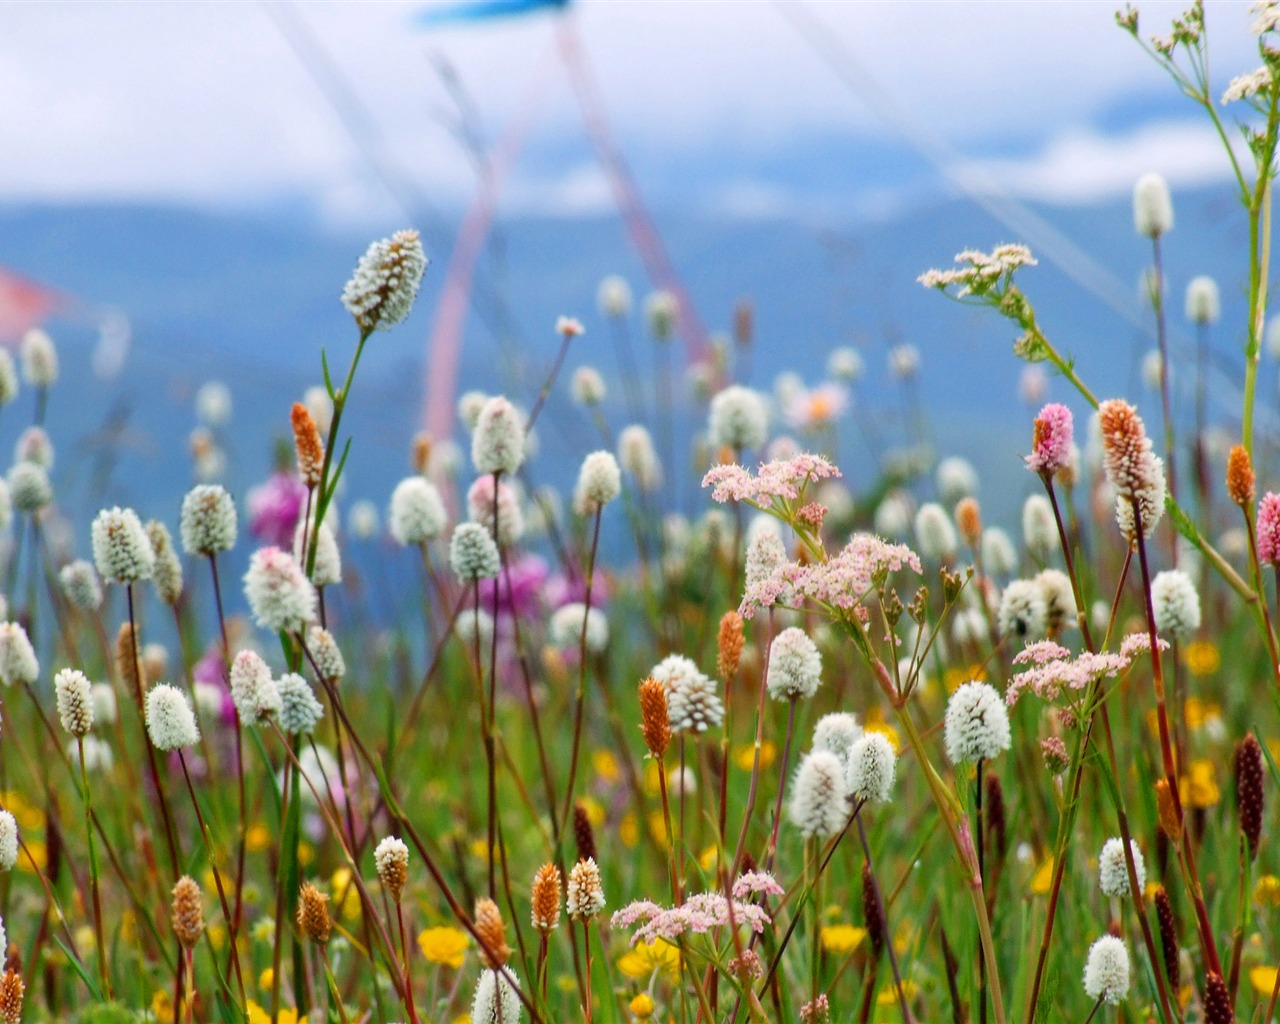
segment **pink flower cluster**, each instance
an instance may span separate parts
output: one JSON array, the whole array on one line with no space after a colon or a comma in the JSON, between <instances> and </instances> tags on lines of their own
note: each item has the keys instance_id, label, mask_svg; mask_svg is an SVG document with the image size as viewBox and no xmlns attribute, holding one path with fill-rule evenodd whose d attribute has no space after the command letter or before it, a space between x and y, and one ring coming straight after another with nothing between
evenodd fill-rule
<instances>
[{"instance_id":1,"label":"pink flower cluster","mask_svg":"<svg viewBox=\"0 0 1280 1024\"><path fill-rule=\"evenodd\" d=\"M1280 495L1268 491L1259 502L1257 517L1257 545L1259 562L1274 566L1280 565Z\"/></svg>"},{"instance_id":2,"label":"pink flower cluster","mask_svg":"<svg viewBox=\"0 0 1280 1024\"><path fill-rule=\"evenodd\" d=\"M776 500L795 501L809 481L840 477L839 469L820 455L800 454L791 458L775 460L761 465L756 476L752 476L749 470L737 464L718 465L710 469L703 478L702 487L713 486L712 497L716 502L745 501L761 508L771 507Z\"/></svg>"},{"instance_id":3,"label":"pink flower cluster","mask_svg":"<svg viewBox=\"0 0 1280 1024\"><path fill-rule=\"evenodd\" d=\"M1070 410L1058 403L1051 403L1044 406L1034 422L1033 435L1033 452L1024 460L1031 471L1043 474L1054 474L1068 464L1073 436L1073 419Z\"/></svg>"},{"instance_id":4,"label":"pink flower cluster","mask_svg":"<svg viewBox=\"0 0 1280 1024\"><path fill-rule=\"evenodd\" d=\"M762 894L768 896L780 896L784 895L784 890L771 873L763 871L753 871L742 874L734 883L732 889L732 894L735 900L742 900L754 894Z\"/></svg>"},{"instance_id":5,"label":"pink flower cluster","mask_svg":"<svg viewBox=\"0 0 1280 1024\"><path fill-rule=\"evenodd\" d=\"M794 605L806 599L831 608L852 609L880 582L890 573L908 568L918 574L923 571L918 556L905 545L891 544L871 534L861 533L855 535L842 551L825 562L803 565L793 562L784 563L763 580L747 588L738 613L749 620L758 610L779 604Z\"/></svg>"},{"instance_id":6,"label":"pink flower cluster","mask_svg":"<svg viewBox=\"0 0 1280 1024\"><path fill-rule=\"evenodd\" d=\"M1015 665L1031 665L1032 667L1014 676L1006 689L1005 700L1009 706L1014 705L1023 691L1029 688L1045 701L1054 701L1064 689L1082 691L1103 678L1114 678L1130 668L1136 656L1150 648L1149 636L1143 632L1125 636L1119 653L1099 652L1084 652L1073 659L1068 649L1050 640L1041 640L1028 645L1013 660ZM1162 639L1159 643L1162 650L1169 646Z\"/></svg>"},{"instance_id":7,"label":"pink flower cluster","mask_svg":"<svg viewBox=\"0 0 1280 1024\"><path fill-rule=\"evenodd\" d=\"M639 924L632 936L631 944L648 943L660 939L673 940L684 934L700 934L730 924L730 914L735 925L746 925L759 934L772 919L759 905L735 899L731 905L721 892L693 895L681 906L665 908L647 900L634 901L616 912L611 919L614 927L630 928Z\"/></svg>"}]
</instances>

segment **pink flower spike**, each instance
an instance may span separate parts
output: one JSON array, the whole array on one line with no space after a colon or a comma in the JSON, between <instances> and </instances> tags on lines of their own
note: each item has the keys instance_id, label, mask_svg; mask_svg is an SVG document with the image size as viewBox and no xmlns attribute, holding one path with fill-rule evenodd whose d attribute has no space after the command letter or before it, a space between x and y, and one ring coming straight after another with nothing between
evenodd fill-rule
<instances>
[{"instance_id":1,"label":"pink flower spike","mask_svg":"<svg viewBox=\"0 0 1280 1024\"><path fill-rule=\"evenodd\" d=\"M1257 542L1258 558L1261 563L1273 566L1280 566L1280 495L1268 491L1259 502L1257 517Z\"/></svg>"},{"instance_id":2,"label":"pink flower spike","mask_svg":"<svg viewBox=\"0 0 1280 1024\"><path fill-rule=\"evenodd\" d=\"M1053 474L1063 468L1069 460L1073 434L1073 419L1070 410L1058 403L1051 403L1044 406L1034 422L1032 454L1025 459L1028 468L1034 472L1045 474Z\"/></svg>"}]
</instances>

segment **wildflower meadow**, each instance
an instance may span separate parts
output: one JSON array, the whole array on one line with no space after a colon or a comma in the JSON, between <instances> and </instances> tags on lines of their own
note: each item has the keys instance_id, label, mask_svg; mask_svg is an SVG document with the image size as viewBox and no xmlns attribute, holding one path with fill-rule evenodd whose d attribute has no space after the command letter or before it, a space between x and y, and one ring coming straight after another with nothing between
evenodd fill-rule
<instances>
[{"instance_id":1,"label":"wildflower meadow","mask_svg":"<svg viewBox=\"0 0 1280 1024\"><path fill-rule=\"evenodd\" d=\"M326 282L350 343L314 353L319 387L273 411L289 449L276 474L246 496L221 484L228 448L270 447L274 438L235 436L222 384L202 387L189 481L170 480L154 508L98 508L68 543L55 543L59 358L53 339L34 329L15 359L0 348L0 429L17 441L0 493L0 524L12 537L0 608L0 1021L475 1024L675 1022L1273 1022L1280 993L1280 849L1275 845L1280 707L1280 459L1255 425L1267 387L1273 193L1280 129L1280 5L1265 1L1254 12L1260 67L1225 83L1210 78L1204 9L1198 2L1157 35L1128 7L1115 20L1220 134L1238 196L1239 260L1184 283L1166 281L1162 260L1178 242L1171 191L1156 173L1134 183L1133 228L1149 247L1144 313L1157 342L1146 396L1104 395L1036 317L1036 252L992 238L920 272L942 333L966 304L991 334L987 355L1051 373L1062 397L1024 418L1021 465L983 481L965 459L917 445L872 460L839 447L835 424L861 396L864 353L841 346L767 392L750 383L751 316L677 383L669 353L682 311L678 295L658 291L638 303L621 277L598 283L603 333L566 314L553 326L557 354L522 391L465 393L457 403L458 440L419 433L390 494L355 494L345 473L369 452L343 415L362 401L361 355L393 338L434 270L414 229L371 243L347 282ZM1222 416L1203 401L1206 347L1216 338L1243 351L1237 404ZM1198 342L1197 403L1174 412L1168 325L1181 316ZM572 402L590 427L555 452L538 435L545 409ZM905 403L929 363L906 341L889 354ZM394 588L395 622L379 622L350 580L357 563L365 589ZM986 522L980 495L1009 495L1020 522ZM1221 317L1220 287L1247 295L1247 320ZM579 467L570 489L547 484L556 457ZM692 437L672 427L676 407L700 424Z\"/></svg>"}]
</instances>

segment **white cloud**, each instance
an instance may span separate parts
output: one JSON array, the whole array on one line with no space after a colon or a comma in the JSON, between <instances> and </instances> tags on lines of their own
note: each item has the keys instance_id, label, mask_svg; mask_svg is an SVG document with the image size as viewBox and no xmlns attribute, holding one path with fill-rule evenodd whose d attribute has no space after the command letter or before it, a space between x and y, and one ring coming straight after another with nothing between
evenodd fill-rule
<instances>
[{"instance_id":1,"label":"white cloud","mask_svg":"<svg viewBox=\"0 0 1280 1024\"><path fill-rule=\"evenodd\" d=\"M1198 186L1229 179L1233 174L1221 140L1209 124L1198 120L1156 123L1121 136L1104 136L1089 130L1069 130L1053 138L1040 152L1026 159L977 161L960 164L950 173L965 188L980 192L1002 191L1028 199L1068 204L1089 202L1130 192L1140 175L1152 171L1162 174L1173 187Z\"/></svg>"}]
</instances>

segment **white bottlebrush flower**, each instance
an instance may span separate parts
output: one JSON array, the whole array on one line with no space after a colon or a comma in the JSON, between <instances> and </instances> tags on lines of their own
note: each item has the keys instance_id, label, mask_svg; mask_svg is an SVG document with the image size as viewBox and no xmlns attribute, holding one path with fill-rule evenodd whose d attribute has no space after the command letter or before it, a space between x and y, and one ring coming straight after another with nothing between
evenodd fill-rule
<instances>
[{"instance_id":1,"label":"white bottlebrush flower","mask_svg":"<svg viewBox=\"0 0 1280 1024\"><path fill-rule=\"evenodd\" d=\"M960 685L951 696L946 709L944 733L947 754L953 764L974 763L980 760L990 760L1010 747L1011 737L1007 706L997 691L986 683L972 681Z\"/></svg>"},{"instance_id":2,"label":"white bottlebrush flower","mask_svg":"<svg viewBox=\"0 0 1280 1024\"><path fill-rule=\"evenodd\" d=\"M482 609L464 608L458 615L454 628L457 636L470 649L478 637L481 648L488 648L493 636L494 622L490 614Z\"/></svg>"},{"instance_id":3,"label":"white bottlebrush flower","mask_svg":"<svg viewBox=\"0 0 1280 1024\"><path fill-rule=\"evenodd\" d=\"M23 378L28 385L37 388L49 388L57 381L59 373L59 361L55 346L48 334L37 328L26 331L21 343L21 355Z\"/></svg>"},{"instance_id":4,"label":"white bottlebrush flower","mask_svg":"<svg viewBox=\"0 0 1280 1024\"><path fill-rule=\"evenodd\" d=\"M766 684L769 694L776 700L806 699L812 697L821 683L822 659L815 642L799 627L789 627L776 636L771 646L766 677Z\"/></svg>"},{"instance_id":5,"label":"white bottlebrush flower","mask_svg":"<svg viewBox=\"0 0 1280 1024\"><path fill-rule=\"evenodd\" d=\"M1032 580L1013 580L1005 589L1001 597L998 614L998 628L1002 637L1008 637L1019 643L1040 638L1045 634L1047 610L1044 598L1038 586Z\"/></svg>"},{"instance_id":6,"label":"white bottlebrush flower","mask_svg":"<svg viewBox=\"0 0 1280 1024\"><path fill-rule=\"evenodd\" d=\"M92 564L82 559L64 565L59 572L59 580L63 593L71 604L81 611L94 612L102 605L103 592L100 580Z\"/></svg>"},{"instance_id":7,"label":"white bottlebrush flower","mask_svg":"<svg viewBox=\"0 0 1280 1024\"><path fill-rule=\"evenodd\" d=\"M306 644L319 675L325 680L336 681L344 677L346 673L345 660L338 645L330 632L318 625L311 625L306 634Z\"/></svg>"},{"instance_id":8,"label":"white bottlebrush flower","mask_svg":"<svg viewBox=\"0 0 1280 1024\"><path fill-rule=\"evenodd\" d=\"M557 647L578 649L582 641L584 626L587 651L594 654L602 654L607 646L609 637L608 620L603 612L595 608L587 609L580 601L563 606L551 615L548 632L551 643Z\"/></svg>"},{"instance_id":9,"label":"white bottlebrush flower","mask_svg":"<svg viewBox=\"0 0 1280 1024\"><path fill-rule=\"evenodd\" d=\"M1148 173L1139 178L1134 187L1133 200L1133 212L1135 228L1138 234L1151 238L1155 238L1171 230L1174 223L1173 207L1167 182L1160 174Z\"/></svg>"},{"instance_id":10,"label":"white bottlebrush flower","mask_svg":"<svg viewBox=\"0 0 1280 1024\"><path fill-rule=\"evenodd\" d=\"M977 493L979 483L978 474L970 462L963 458L954 456L941 460L936 471L936 481L939 495L943 503L948 506L953 506L963 498L973 496Z\"/></svg>"},{"instance_id":11,"label":"white bottlebrush flower","mask_svg":"<svg viewBox=\"0 0 1280 1024\"><path fill-rule=\"evenodd\" d=\"M582 514L594 515L621 493L621 478L619 466L613 454L606 450L598 450L587 455L582 462L574 495L574 508Z\"/></svg>"},{"instance_id":12,"label":"white bottlebrush flower","mask_svg":"<svg viewBox=\"0 0 1280 1024\"><path fill-rule=\"evenodd\" d=\"M896 380L905 382L914 378L918 374L920 363L920 355L918 350L915 346L908 344L899 344L890 349L888 356L888 367L891 376Z\"/></svg>"},{"instance_id":13,"label":"white bottlebrush flower","mask_svg":"<svg viewBox=\"0 0 1280 1024\"><path fill-rule=\"evenodd\" d=\"M233 548L237 532L237 515L234 501L224 487L214 484L202 484L193 488L184 496L180 514L180 535L185 553L193 555L208 556Z\"/></svg>"},{"instance_id":14,"label":"white bottlebrush flower","mask_svg":"<svg viewBox=\"0 0 1280 1024\"><path fill-rule=\"evenodd\" d=\"M1212 277L1202 275L1194 278L1188 283L1185 296L1185 308L1187 319L1196 324L1209 325L1217 321L1220 314L1220 299L1218 286Z\"/></svg>"},{"instance_id":15,"label":"white bottlebrush flower","mask_svg":"<svg viewBox=\"0 0 1280 1024\"><path fill-rule=\"evenodd\" d=\"M1167 570L1157 573L1151 584L1151 595L1156 625L1159 632L1174 640L1187 640L1199 629L1201 622L1201 608L1199 596L1190 577L1182 570Z\"/></svg>"},{"instance_id":16,"label":"white bottlebrush flower","mask_svg":"<svg viewBox=\"0 0 1280 1024\"><path fill-rule=\"evenodd\" d=\"M1063 571L1055 569L1044 569L1034 577L1033 582L1039 589L1045 604L1046 613L1045 618L1046 630L1052 636L1075 625L1077 621L1077 608L1070 579Z\"/></svg>"},{"instance_id":17,"label":"white bottlebrush flower","mask_svg":"<svg viewBox=\"0 0 1280 1024\"><path fill-rule=\"evenodd\" d=\"M645 297L644 312L649 331L657 341L666 341L671 337L675 328L679 311L678 300L672 292L665 290L657 290Z\"/></svg>"},{"instance_id":18,"label":"white bottlebrush flower","mask_svg":"<svg viewBox=\"0 0 1280 1024\"><path fill-rule=\"evenodd\" d=\"M834 379L846 384L852 384L861 378L864 370L864 364L861 354L854 348L847 346L843 346L832 350L828 357L827 366L827 372Z\"/></svg>"},{"instance_id":19,"label":"white bottlebrush flower","mask_svg":"<svg viewBox=\"0 0 1280 1024\"><path fill-rule=\"evenodd\" d=\"M873 525L876 533L882 537L894 539L905 537L911 527L912 519L912 507L909 497L901 491L890 491L876 508Z\"/></svg>"},{"instance_id":20,"label":"white bottlebrush flower","mask_svg":"<svg viewBox=\"0 0 1280 1024\"><path fill-rule=\"evenodd\" d=\"M12 870L16 863L19 851L17 822L13 814L7 810L0 810L0 870L5 871Z\"/></svg>"},{"instance_id":21,"label":"white bottlebrush flower","mask_svg":"<svg viewBox=\"0 0 1280 1024\"><path fill-rule=\"evenodd\" d=\"M996 576L1006 576L1016 571L1018 562L1017 553L1013 543L1008 534L1000 527L987 527L983 532L980 548L984 573Z\"/></svg>"},{"instance_id":22,"label":"white bottlebrush flower","mask_svg":"<svg viewBox=\"0 0 1280 1024\"><path fill-rule=\"evenodd\" d=\"M1165 512L1166 480L1163 459L1153 456L1150 461L1150 477L1144 486L1135 491L1144 538L1150 539ZM1115 500L1115 512L1117 524L1124 536L1132 543L1136 543L1136 532L1133 501L1122 494L1117 494Z\"/></svg>"},{"instance_id":23,"label":"white bottlebrush flower","mask_svg":"<svg viewBox=\"0 0 1280 1024\"><path fill-rule=\"evenodd\" d=\"M1130 963L1128 951L1122 940L1112 935L1105 935L1094 941L1089 950L1083 980L1086 995L1095 1002L1100 1000L1110 1005L1117 1005L1124 1000L1130 986Z\"/></svg>"},{"instance_id":24,"label":"white bottlebrush flower","mask_svg":"<svg viewBox=\"0 0 1280 1024\"><path fill-rule=\"evenodd\" d=\"M197 419L207 427L216 428L224 425L230 421L233 409L232 395L228 387L222 381L212 380L204 383L197 390L195 396L195 408Z\"/></svg>"},{"instance_id":25,"label":"white bottlebrush flower","mask_svg":"<svg viewBox=\"0 0 1280 1024\"><path fill-rule=\"evenodd\" d=\"M296 632L315 618L317 599L315 590L300 566L290 553L274 547L266 547L258 550L251 556L249 568L243 579L245 593L257 624L274 632Z\"/></svg>"},{"instance_id":26,"label":"white bottlebrush flower","mask_svg":"<svg viewBox=\"0 0 1280 1024\"><path fill-rule=\"evenodd\" d=\"M830 751L840 758L842 764L846 763L853 744L863 736L863 730L854 714L846 712L834 712L824 715L815 726L813 736L813 749Z\"/></svg>"},{"instance_id":27,"label":"white bottlebrush flower","mask_svg":"<svg viewBox=\"0 0 1280 1024\"><path fill-rule=\"evenodd\" d=\"M769 414L765 397L758 392L740 385L732 385L717 393L711 400L709 412L708 433L712 444L718 447L727 447L736 451L754 450L763 446L767 438Z\"/></svg>"},{"instance_id":28,"label":"white bottlebrush flower","mask_svg":"<svg viewBox=\"0 0 1280 1024\"><path fill-rule=\"evenodd\" d=\"M518 471L525 458L525 425L521 414L512 403L501 395L487 400L480 410L472 436L472 460L477 474L503 473L511 476Z\"/></svg>"},{"instance_id":29,"label":"white bottlebrush flower","mask_svg":"<svg viewBox=\"0 0 1280 1024\"><path fill-rule=\"evenodd\" d=\"M74 737L83 737L92 729L94 722L94 706L90 681L82 672L74 669L62 669L55 675L54 682L56 705L60 721L64 729Z\"/></svg>"},{"instance_id":30,"label":"white bottlebrush flower","mask_svg":"<svg viewBox=\"0 0 1280 1024\"><path fill-rule=\"evenodd\" d=\"M424 544L440 536L447 524L447 515L441 495L436 485L419 476L411 476L401 481L394 490L391 497L388 521L391 533L398 543L408 546Z\"/></svg>"},{"instance_id":31,"label":"white bottlebrush flower","mask_svg":"<svg viewBox=\"0 0 1280 1024\"><path fill-rule=\"evenodd\" d=\"M276 682L281 704L278 716L281 730L289 735L311 735L324 713L324 708L316 698L310 684L301 676L295 673L286 673Z\"/></svg>"},{"instance_id":32,"label":"white bottlebrush flower","mask_svg":"<svg viewBox=\"0 0 1280 1024\"><path fill-rule=\"evenodd\" d=\"M953 557L957 549L957 536L950 518L942 507L936 503L929 502L922 505L916 515L914 524L919 553L924 559L937 562Z\"/></svg>"},{"instance_id":33,"label":"white bottlebrush flower","mask_svg":"<svg viewBox=\"0 0 1280 1024\"><path fill-rule=\"evenodd\" d=\"M342 575L341 557L336 538L327 521L316 527L314 522L300 518L295 529L293 544L293 557L302 565L302 548L305 526L308 552L314 547L315 553L314 565L310 578L313 585L317 587L333 586L341 583Z\"/></svg>"},{"instance_id":34,"label":"white bottlebrush flower","mask_svg":"<svg viewBox=\"0 0 1280 1024\"><path fill-rule=\"evenodd\" d=\"M1112 837L1105 843L1099 856L1099 883L1101 891L1107 896L1120 897L1128 896L1130 892L1129 879L1123 845L1121 838ZM1145 866L1142 854L1135 840L1131 840L1130 846L1137 878L1139 890L1145 889Z\"/></svg>"},{"instance_id":35,"label":"white bottlebrush flower","mask_svg":"<svg viewBox=\"0 0 1280 1024\"><path fill-rule=\"evenodd\" d=\"M99 574L105 581L128 584L151 578L155 567L154 552L142 524L133 510L114 507L99 512L92 524L91 535L94 558Z\"/></svg>"},{"instance_id":36,"label":"white bottlebrush flower","mask_svg":"<svg viewBox=\"0 0 1280 1024\"><path fill-rule=\"evenodd\" d=\"M380 528L380 520L377 506L372 502L366 499L362 499L353 503L347 515L347 526L352 536L358 540L371 540L377 538Z\"/></svg>"},{"instance_id":37,"label":"white bottlebrush flower","mask_svg":"<svg viewBox=\"0 0 1280 1024\"><path fill-rule=\"evenodd\" d=\"M486 404L492 396L481 390L474 389L464 392L459 398L457 404L457 414L459 420L469 433L474 431L479 420L480 414Z\"/></svg>"},{"instance_id":38,"label":"white bottlebrush flower","mask_svg":"<svg viewBox=\"0 0 1280 1024\"><path fill-rule=\"evenodd\" d=\"M776 520L769 517L761 516L753 521L747 535L745 565L745 586L749 589L767 580L777 568L787 561L785 546Z\"/></svg>"},{"instance_id":39,"label":"white bottlebrush flower","mask_svg":"<svg viewBox=\"0 0 1280 1024\"><path fill-rule=\"evenodd\" d=\"M388 836L379 841L374 851L375 869L380 881L391 892L392 898L398 901L407 877L409 854L408 846L396 836Z\"/></svg>"},{"instance_id":40,"label":"white bottlebrush flower","mask_svg":"<svg viewBox=\"0 0 1280 1024\"><path fill-rule=\"evenodd\" d=\"M702 732L722 725L725 707L716 692L716 683L699 670L692 660L682 655L672 654L660 661L650 673L650 677L663 684L667 694L670 726L673 732Z\"/></svg>"},{"instance_id":41,"label":"white bottlebrush flower","mask_svg":"<svg viewBox=\"0 0 1280 1024\"><path fill-rule=\"evenodd\" d=\"M13 622L2 622L0 626L0 682L7 686L17 683L34 683L39 675L39 667L34 650L25 630L20 624Z\"/></svg>"},{"instance_id":42,"label":"white bottlebrush flower","mask_svg":"<svg viewBox=\"0 0 1280 1024\"><path fill-rule=\"evenodd\" d=\"M495 478L491 475L484 475L477 478L468 490L467 501L469 519L489 531L501 547L509 547L519 542L525 531L524 519L517 486L498 479L495 502Z\"/></svg>"},{"instance_id":43,"label":"white bottlebrush flower","mask_svg":"<svg viewBox=\"0 0 1280 1024\"><path fill-rule=\"evenodd\" d=\"M1159 393L1162 386L1162 376L1164 372L1164 362L1158 349L1150 349L1144 354L1141 364L1141 377L1146 388L1153 392ZM1169 372L1169 378L1172 386L1173 375L1171 366Z\"/></svg>"},{"instance_id":44,"label":"white bottlebrush flower","mask_svg":"<svg viewBox=\"0 0 1280 1024\"><path fill-rule=\"evenodd\" d=\"M147 695L145 709L146 726L152 743L159 750L166 751L193 746L199 742L200 735L194 712L188 698L183 692L172 685L161 683L152 688Z\"/></svg>"},{"instance_id":45,"label":"white bottlebrush flower","mask_svg":"<svg viewBox=\"0 0 1280 1024\"><path fill-rule=\"evenodd\" d=\"M257 653L251 650L242 650L235 656L230 669L230 691L233 703L242 723L251 724L266 721L281 711L281 698L277 685L267 664Z\"/></svg>"},{"instance_id":46,"label":"white bottlebrush flower","mask_svg":"<svg viewBox=\"0 0 1280 1024\"><path fill-rule=\"evenodd\" d=\"M620 318L629 315L633 302L631 289L626 280L618 275L610 275L601 280L597 293L597 304L602 315L612 318Z\"/></svg>"},{"instance_id":47,"label":"white bottlebrush flower","mask_svg":"<svg viewBox=\"0 0 1280 1024\"><path fill-rule=\"evenodd\" d=\"M27 462L20 462L13 465L8 473L7 484L13 507L23 514L35 515L52 503L53 491L47 472L38 464Z\"/></svg>"},{"instance_id":48,"label":"white bottlebrush flower","mask_svg":"<svg viewBox=\"0 0 1280 1024\"><path fill-rule=\"evenodd\" d=\"M594 367L584 366L576 369L570 380L570 392L575 403L585 406L596 406L604 401L606 394L606 387L602 376Z\"/></svg>"},{"instance_id":49,"label":"white bottlebrush flower","mask_svg":"<svg viewBox=\"0 0 1280 1024\"><path fill-rule=\"evenodd\" d=\"M1024 542L1028 550L1033 556L1042 561L1047 560L1059 546L1059 537L1051 503L1045 495L1033 494L1027 498L1022 510L1022 526Z\"/></svg>"},{"instance_id":50,"label":"white bottlebrush flower","mask_svg":"<svg viewBox=\"0 0 1280 1024\"><path fill-rule=\"evenodd\" d=\"M321 437L327 436L331 427L333 414L333 402L324 386L316 385L307 388L304 392L302 400L303 405L311 416Z\"/></svg>"},{"instance_id":51,"label":"white bottlebrush flower","mask_svg":"<svg viewBox=\"0 0 1280 1024\"><path fill-rule=\"evenodd\" d=\"M52 471L55 460L55 449L47 433L41 426L33 425L26 428L19 436L14 449L14 462L31 462L40 466L48 472Z\"/></svg>"},{"instance_id":52,"label":"white bottlebrush flower","mask_svg":"<svg viewBox=\"0 0 1280 1024\"><path fill-rule=\"evenodd\" d=\"M826 839L840 832L849 818L851 809L848 801L844 765L836 754L826 750L813 750L803 758L797 770L792 786L792 794L788 810L790 819L805 838Z\"/></svg>"},{"instance_id":53,"label":"white bottlebrush flower","mask_svg":"<svg viewBox=\"0 0 1280 1024\"><path fill-rule=\"evenodd\" d=\"M0 348L0 406L7 405L16 398L19 392L18 377L13 358L8 349Z\"/></svg>"},{"instance_id":54,"label":"white bottlebrush flower","mask_svg":"<svg viewBox=\"0 0 1280 1024\"><path fill-rule=\"evenodd\" d=\"M617 452L620 467L634 478L637 488L643 492L652 492L662 485L663 469L654 447L651 435L644 426L633 424L623 428L618 437Z\"/></svg>"},{"instance_id":55,"label":"white bottlebrush flower","mask_svg":"<svg viewBox=\"0 0 1280 1024\"><path fill-rule=\"evenodd\" d=\"M417 231L401 230L389 238L373 242L359 261L341 296L342 303L353 316L362 332L367 334L377 329L388 329L406 319L411 311L427 262Z\"/></svg>"},{"instance_id":56,"label":"white bottlebrush flower","mask_svg":"<svg viewBox=\"0 0 1280 1024\"><path fill-rule=\"evenodd\" d=\"M118 710L114 688L108 683L94 683L91 692L93 703L95 721L106 725L114 724L117 718Z\"/></svg>"},{"instance_id":57,"label":"white bottlebrush flower","mask_svg":"<svg viewBox=\"0 0 1280 1024\"><path fill-rule=\"evenodd\" d=\"M153 580L157 593L163 602L174 607L181 598L183 587L183 571L181 562L175 550L168 529L157 520L150 520L146 525L145 530L154 554L154 563Z\"/></svg>"},{"instance_id":58,"label":"white bottlebrush flower","mask_svg":"<svg viewBox=\"0 0 1280 1024\"><path fill-rule=\"evenodd\" d=\"M880 732L865 732L850 748L846 770L847 791L855 801L882 802L889 800L895 773L896 756L889 740Z\"/></svg>"},{"instance_id":59,"label":"white bottlebrush flower","mask_svg":"<svg viewBox=\"0 0 1280 1024\"><path fill-rule=\"evenodd\" d=\"M471 1024L521 1024L522 1005L512 982L518 982L518 978L508 966L501 970L483 969L474 994L471 1012Z\"/></svg>"},{"instance_id":60,"label":"white bottlebrush flower","mask_svg":"<svg viewBox=\"0 0 1280 1024\"><path fill-rule=\"evenodd\" d=\"M488 531L477 523L462 523L455 528L450 543L450 564L453 572L463 583L472 583L482 579L496 578L500 570L500 557L498 549Z\"/></svg>"},{"instance_id":61,"label":"white bottlebrush flower","mask_svg":"<svg viewBox=\"0 0 1280 1024\"><path fill-rule=\"evenodd\" d=\"M571 917L587 920L599 914L605 908L605 899L599 870L594 859L589 857L578 861L570 871L566 889L566 910Z\"/></svg>"}]
</instances>

